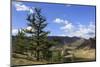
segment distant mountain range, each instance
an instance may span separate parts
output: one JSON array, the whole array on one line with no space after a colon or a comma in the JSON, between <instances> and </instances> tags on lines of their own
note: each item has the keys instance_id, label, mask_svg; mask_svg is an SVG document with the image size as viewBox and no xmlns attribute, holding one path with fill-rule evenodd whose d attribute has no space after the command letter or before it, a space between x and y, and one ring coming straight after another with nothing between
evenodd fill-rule
<instances>
[{"instance_id":1,"label":"distant mountain range","mask_svg":"<svg viewBox=\"0 0 100 67\"><path fill-rule=\"evenodd\" d=\"M48 40L51 40L58 41L58 42L57 46L61 46L68 45L68 46L75 47L79 49L80 48L86 48L84 47L92 48L96 48L96 38L84 39L85 38L75 37L69 37L65 36L67 37L63 36L48 36ZM12 41L13 45L16 39L16 37L14 36L12 36Z\"/></svg>"},{"instance_id":2,"label":"distant mountain range","mask_svg":"<svg viewBox=\"0 0 100 67\"><path fill-rule=\"evenodd\" d=\"M92 38L86 39L78 37L71 37L57 36L49 36L48 39L51 40L56 40L54 39L58 40L60 46L61 45L66 45L78 48L86 48L84 47L92 48L96 48L96 38Z\"/></svg>"},{"instance_id":3,"label":"distant mountain range","mask_svg":"<svg viewBox=\"0 0 100 67\"><path fill-rule=\"evenodd\" d=\"M96 48L96 38L91 38L87 40L83 40L85 41L79 46L77 47L80 48L86 48L84 47L92 48Z\"/></svg>"},{"instance_id":4,"label":"distant mountain range","mask_svg":"<svg viewBox=\"0 0 100 67\"><path fill-rule=\"evenodd\" d=\"M65 36L67 37L63 36L48 36L48 39L51 40L58 40L59 42L59 44L63 44L63 45L74 42L81 39L82 38L76 37L69 37Z\"/></svg>"}]
</instances>

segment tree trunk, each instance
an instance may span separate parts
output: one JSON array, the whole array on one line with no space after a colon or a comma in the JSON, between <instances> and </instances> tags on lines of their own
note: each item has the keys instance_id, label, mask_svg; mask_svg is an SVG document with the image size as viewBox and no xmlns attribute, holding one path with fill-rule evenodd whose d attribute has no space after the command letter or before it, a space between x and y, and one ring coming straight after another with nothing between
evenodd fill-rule
<instances>
[{"instance_id":1,"label":"tree trunk","mask_svg":"<svg viewBox=\"0 0 100 67\"><path fill-rule=\"evenodd\" d=\"M39 50L37 50L37 61L39 61Z\"/></svg>"}]
</instances>

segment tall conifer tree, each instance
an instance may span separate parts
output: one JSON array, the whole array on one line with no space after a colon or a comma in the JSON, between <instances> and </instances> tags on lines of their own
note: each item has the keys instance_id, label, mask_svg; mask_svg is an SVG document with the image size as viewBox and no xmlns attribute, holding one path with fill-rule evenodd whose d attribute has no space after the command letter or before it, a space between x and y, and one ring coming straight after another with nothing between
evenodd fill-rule
<instances>
[{"instance_id":1,"label":"tall conifer tree","mask_svg":"<svg viewBox=\"0 0 100 67\"><path fill-rule=\"evenodd\" d=\"M30 30L26 30L26 33L30 34L33 45L34 48L32 48L36 51L36 55L37 61L39 61L41 56L40 55L42 52L43 51L49 47L51 46L48 44L48 41L47 36L49 32L44 31L44 29L47 25L46 21L46 17L45 19L41 14L41 9L37 8L34 8L34 13L28 15L27 19L28 23L28 26L32 28Z\"/></svg>"}]
</instances>

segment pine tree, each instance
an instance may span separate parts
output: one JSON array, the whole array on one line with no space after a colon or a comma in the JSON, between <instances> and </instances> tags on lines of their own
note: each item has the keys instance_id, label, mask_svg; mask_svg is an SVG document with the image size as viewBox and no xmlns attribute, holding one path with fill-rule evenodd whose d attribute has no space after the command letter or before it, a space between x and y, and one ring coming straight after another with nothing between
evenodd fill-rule
<instances>
[{"instance_id":1,"label":"pine tree","mask_svg":"<svg viewBox=\"0 0 100 67\"><path fill-rule=\"evenodd\" d=\"M34 8L34 13L28 15L27 19L28 23L27 23L30 28L31 26L31 29L30 30L26 30L26 33L30 34L30 39L31 37L32 42L31 42L33 46L33 48L36 52L36 57L38 62L40 60L41 54L41 52L43 56L43 51L48 50L46 49L50 48L51 44L48 44L48 41L47 36L49 32L48 31L44 31L44 29L47 25L46 21L46 17L45 19L41 14L41 9L37 8Z\"/></svg>"},{"instance_id":2,"label":"pine tree","mask_svg":"<svg viewBox=\"0 0 100 67\"><path fill-rule=\"evenodd\" d=\"M16 36L16 42L14 46L16 48L15 50L14 48L15 52L19 52L19 53L23 54L26 49L24 48L26 48L25 43L26 42L25 39L25 35L23 31L19 30L17 35Z\"/></svg>"}]
</instances>

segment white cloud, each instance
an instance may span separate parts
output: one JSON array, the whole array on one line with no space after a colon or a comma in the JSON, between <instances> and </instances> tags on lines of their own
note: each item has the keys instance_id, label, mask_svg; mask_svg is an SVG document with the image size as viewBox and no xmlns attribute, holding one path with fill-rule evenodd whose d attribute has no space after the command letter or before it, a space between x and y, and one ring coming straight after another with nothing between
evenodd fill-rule
<instances>
[{"instance_id":1,"label":"white cloud","mask_svg":"<svg viewBox=\"0 0 100 67\"><path fill-rule=\"evenodd\" d=\"M56 23L60 23L64 22L62 19L58 18L57 18L53 21Z\"/></svg>"},{"instance_id":2,"label":"white cloud","mask_svg":"<svg viewBox=\"0 0 100 67\"><path fill-rule=\"evenodd\" d=\"M31 31L29 30L34 31L36 30L31 27L29 26L25 29Z\"/></svg>"},{"instance_id":3,"label":"white cloud","mask_svg":"<svg viewBox=\"0 0 100 67\"><path fill-rule=\"evenodd\" d=\"M28 12L33 13L33 9L27 6L20 2L13 2L13 4L15 7L17 11L30 11Z\"/></svg>"},{"instance_id":4,"label":"white cloud","mask_svg":"<svg viewBox=\"0 0 100 67\"><path fill-rule=\"evenodd\" d=\"M68 20L64 20L59 18L57 18L53 21L56 23L61 24L68 24L70 22Z\"/></svg>"},{"instance_id":5,"label":"white cloud","mask_svg":"<svg viewBox=\"0 0 100 67\"><path fill-rule=\"evenodd\" d=\"M31 30L33 28L29 26L30 27L25 28L28 30Z\"/></svg>"},{"instance_id":6,"label":"white cloud","mask_svg":"<svg viewBox=\"0 0 100 67\"><path fill-rule=\"evenodd\" d=\"M57 18L53 21L56 23L60 24L61 26L61 28L59 29L63 30L68 31L68 32L73 30L74 27L72 23L67 20L59 19L61 18Z\"/></svg>"},{"instance_id":7,"label":"white cloud","mask_svg":"<svg viewBox=\"0 0 100 67\"><path fill-rule=\"evenodd\" d=\"M56 18L54 22L58 24L62 24L61 25L60 29L65 33L60 35L62 35L66 36L64 35L72 37L75 36L85 38L87 39L91 37L95 37L95 24L92 23L94 22L90 22L89 25L85 25L81 24L75 25L67 20L59 19L61 18Z\"/></svg>"},{"instance_id":8,"label":"white cloud","mask_svg":"<svg viewBox=\"0 0 100 67\"><path fill-rule=\"evenodd\" d=\"M18 33L18 31L22 31L22 29L12 29L12 35L17 35ZM33 28L29 26L25 28L23 29L25 30L29 30L27 31L31 30L34 31L36 30L32 29ZM28 34L27 33L27 35L28 35Z\"/></svg>"},{"instance_id":9,"label":"white cloud","mask_svg":"<svg viewBox=\"0 0 100 67\"><path fill-rule=\"evenodd\" d=\"M18 33L18 29L12 29L12 35L17 35Z\"/></svg>"},{"instance_id":10,"label":"white cloud","mask_svg":"<svg viewBox=\"0 0 100 67\"><path fill-rule=\"evenodd\" d=\"M71 32L69 32L69 36L73 36L82 37L87 39L91 37L95 37L95 25L90 23L88 26L79 24L75 29L77 29Z\"/></svg>"},{"instance_id":11,"label":"white cloud","mask_svg":"<svg viewBox=\"0 0 100 67\"><path fill-rule=\"evenodd\" d=\"M65 34L61 34L60 36L67 36Z\"/></svg>"},{"instance_id":12,"label":"white cloud","mask_svg":"<svg viewBox=\"0 0 100 67\"><path fill-rule=\"evenodd\" d=\"M63 30L65 30L69 32L73 30L74 26L73 27L72 23L67 23L69 24L66 24L62 27L60 28Z\"/></svg>"}]
</instances>

